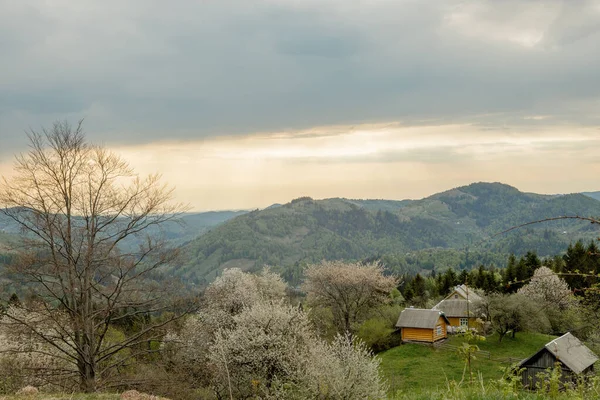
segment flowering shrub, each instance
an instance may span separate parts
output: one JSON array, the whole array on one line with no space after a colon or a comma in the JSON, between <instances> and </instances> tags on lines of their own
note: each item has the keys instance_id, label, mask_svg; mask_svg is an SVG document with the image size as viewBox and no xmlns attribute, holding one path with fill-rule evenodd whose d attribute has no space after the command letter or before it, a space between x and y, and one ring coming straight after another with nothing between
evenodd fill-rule
<instances>
[{"instance_id":1,"label":"flowering shrub","mask_svg":"<svg viewBox=\"0 0 600 400\"><path fill-rule=\"evenodd\" d=\"M230 390L234 398L244 398L255 397L269 399L296 399L316 398L339 399L374 399L385 398L385 386L379 376L378 368L379 362L362 342L356 342L348 335L338 335L330 345L315 335L306 314L297 308L280 303L259 303L235 317L236 325L234 329L221 331L210 349L210 360L215 372L213 383L221 396L226 396Z\"/></svg>"},{"instance_id":2,"label":"flowering shrub","mask_svg":"<svg viewBox=\"0 0 600 400\"><path fill-rule=\"evenodd\" d=\"M68 341L49 342L42 337L66 337L70 334L67 324L57 324L53 321L60 321L64 316L59 312L48 313L47 311L37 310L41 305L34 306L26 309L16 305L11 305L0 320L0 388L4 393L12 392L22 386L47 387L54 389L72 388L76 383L76 371L72 361L65 357L63 346L68 346Z\"/></svg>"},{"instance_id":3,"label":"flowering shrub","mask_svg":"<svg viewBox=\"0 0 600 400\"><path fill-rule=\"evenodd\" d=\"M189 316L179 332L171 332L164 339L163 350L168 360L179 370L184 372L190 380L197 384L205 385L210 374L207 364L209 348L214 341L218 331L231 328L235 325L234 317L239 314L245 309L263 301L281 301L285 296L286 285L278 274L272 273L267 267L256 275L242 272L239 268L224 269L222 275L215 280L207 289L204 296L204 303L201 311L194 315Z\"/></svg>"},{"instance_id":4,"label":"flowering shrub","mask_svg":"<svg viewBox=\"0 0 600 400\"><path fill-rule=\"evenodd\" d=\"M201 312L187 320L180 332L169 334L164 349L178 370L187 370L188 377L203 386L210 386L219 398L298 399L374 399L385 398L385 387L378 373L379 362L362 342L355 341L349 336L337 336L332 343L327 343L318 337L307 315L300 308L291 306L285 302L285 285L278 276L267 270L254 276L235 269L228 270L207 289L204 307Z\"/></svg>"}]
</instances>

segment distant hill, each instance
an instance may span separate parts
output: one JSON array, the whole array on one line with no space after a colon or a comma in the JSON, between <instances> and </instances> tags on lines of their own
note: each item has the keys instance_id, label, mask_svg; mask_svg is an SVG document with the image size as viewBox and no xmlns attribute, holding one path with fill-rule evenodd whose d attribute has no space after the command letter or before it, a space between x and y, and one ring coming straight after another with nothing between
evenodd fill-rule
<instances>
[{"instance_id":1,"label":"distant hill","mask_svg":"<svg viewBox=\"0 0 600 400\"><path fill-rule=\"evenodd\" d=\"M144 232L144 234L138 237L130 236L123 244L124 248L138 246L139 241L143 241L145 234L161 237L167 240L171 246L177 247L182 244L196 238L205 233L210 229L232 218L242 215L248 211L210 211L212 212L188 213L184 213L177 219L161 225L160 228L153 226ZM0 214L0 252L4 251L19 241L20 227L13 220L1 213Z\"/></svg>"},{"instance_id":2,"label":"distant hill","mask_svg":"<svg viewBox=\"0 0 600 400\"><path fill-rule=\"evenodd\" d=\"M0 213L0 255L11 252L16 247L20 244L20 233L21 231L19 225L11 219ZM1 265L1 259L0 262Z\"/></svg>"},{"instance_id":3,"label":"distant hill","mask_svg":"<svg viewBox=\"0 0 600 400\"><path fill-rule=\"evenodd\" d=\"M477 183L442 192L420 200L391 201L387 200L351 200L339 198L323 200L300 198L280 206L252 212L233 218L183 246L186 261L175 268L178 273L202 283L212 280L223 268L236 266L246 269L256 269L264 265L289 266L326 259L375 259L393 255L405 257L412 252L421 252L427 249L436 249L454 254L460 249L468 260L468 252L507 254L511 252L520 254L533 249L541 255L552 255L563 251L570 242L580 238L588 239L597 236L596 227L584 222L563 220L531 226L488 240L491 235L522 223L563 215L600 215L600 201L582 194L557 195L543 195L521 192L515 188L501 183Z\"/></svg>"},{"instance_id":4,"label":"distant hill","mask_svg":"<svg viewBox=\"0 0 600 400\"><path fill-rule=\"evenodd\" d=\"M583 195L587 196L600 201L600 191L597 191L593 192L582 192Z\"/></svg>"},{"instance_id":5,"label":"distant hill","mask_svg":"<svg viewBox=\"0 0 600 400\"><path fill-rule=\"evenodd\" d=\"M210 230L212 228L233 218L247 213L247 211L209 211L211 212L185 213L178 219L163 224L159 227L152 227L143 233L154 236L160 236L170 242L170 245L175 247L194 239ZM127 241L126 245L133 245L137 244L137 239L141 240L144 238L136 238L132 237Z\"/></svg>"}]
</instances>

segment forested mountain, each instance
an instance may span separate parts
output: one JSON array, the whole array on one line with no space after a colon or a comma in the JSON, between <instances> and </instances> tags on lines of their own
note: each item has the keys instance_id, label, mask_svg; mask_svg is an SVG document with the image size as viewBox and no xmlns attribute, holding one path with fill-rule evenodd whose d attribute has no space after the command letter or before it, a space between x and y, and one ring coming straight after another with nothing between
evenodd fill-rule
<instances>
[{"instance_id":1,"label":"forested mountain","mask_svg":"<svg viewBox=\"0 0 600 400\"><path fill-rule=\"evenodd\" d=\"M563 220L528 226L499 236L495 234L522 223L563 215L600 216L600 202L588 194L542 195L521 192L510 186L498 183L476 183L436 194L420 200L353 200L340 198L316 200L306 197L254 211L226 211L185 214L179 219L147 233L165 238L174 246L182 246L180 264L173 266L173 272L197 283L209 283L223 268L236 266L248 270L257 269L266 264L278 267L291 280L300 275L303 264L328 259L380 259L392 271L397 273L414 272L425 269L470 268L479 263L503 265L509 253L522 254L532 249L542 256L560 253L579 238L588 240L597 236L597 226L580 221ZM19 227L0 213L0 255L19 243ZM139 237L124 243L124 247L134 247Z\"/></svg>"},{"instance_id":2,"label":"forested mountain","mask_svg":"<svg viewBox=\"0 0 600 400\"><path fill-rule=\"evenodd\" d=\"M382 259L398 272L404 272L418 264L411 264L410 258L418 257L421 263L424 254L435 259L425 267L458 267L457 262L466 267L483 259L497 262L510 253L522 254L529 250L537 251L540 256L553 255L564 251L569 244L580 238L587 239L597 236L596 226L581 221L563 220L534 225L490 238L513 226L550 217L569 215L591 216L600 215L600 202L582 194L558 195L542 195L520 192L516 188L498 183L477 183L457 188L416 201L358 200L339 199L313 200L309 198L300 198L280 206L254 211L230 220L183 246L184 260L176 269L178 273L202 283L212 280L223 268L236 266L246 269L254 269L266 264L277 266L295 266L324 259Z\"/></svg>"}]
</instances>

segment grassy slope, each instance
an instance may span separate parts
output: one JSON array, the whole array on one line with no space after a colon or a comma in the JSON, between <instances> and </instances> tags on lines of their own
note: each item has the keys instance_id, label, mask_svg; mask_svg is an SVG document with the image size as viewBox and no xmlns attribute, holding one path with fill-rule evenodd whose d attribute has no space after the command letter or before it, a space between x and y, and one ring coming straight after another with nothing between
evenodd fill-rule
<instances>
[{"instance_id":1,"label":"grassy slope","mask_svg":"<svg viewBox=\"0 0 600 400\"><path fill-rule=\"evenodd\" d=\"M454 351L446 349L434 349L428 346L412 344L406 344L378 354L382 361L381 367L390 385L390 394L397 393L392 398L422 399L445 398L447 380L460 381L463 372L464 362ZM506 338L499 344L496 335L489 337L485 342L477 342L481 350L489 351L493 358L525 358L539 350L546 343L554 338L553 336L533 333L519 333L515 339ZM120 399L119 394L93 394L89 395L81 394L40 394L36 396L0 396L0 400L114 400ZM500 362L480 357L473 362L473 373L480 372L485 380L499 379L508 365ZM472 393L465 389L464 397L459 394L458 398L481 399L481 393L476 391ZM524 392L519 398L536 399L544 398L545 396ZM460 346L462 338L454 336L449 339L449 344ZM508 398L500 393L490 393L489 399L503 399Z\"/></svg>"},{"instance_id":2,"label":"grassy slope","mask_svg":"<svg viewBox=\"0 0 600 400\"><path fill-rule=\"evenodd\" d=\"M51 394L41 393L36 395L4 396L0 396L0 400L119 400L121 395L117 394L100 393L94 394Z\"/></svg>"},{"instance_id":3,"label":"grassy slope","mask_svg":"<svg viewBox=\"0 0 600 400\"><path fill-rule=\"evenodd\" d=\"M445 387L447 380L460 381L463 373L464 361L453 350L445 349L436 349L426 346L414 344L406 344L379 354L382 361L382 370L389 383L391 391L404 390L423 392ZM503 339L502 343L498 343L497 336L490 336L486 341L477 343L481 350L490 351L492 359L509 357L522 359L531 355L537 351L553 338L552 336L538 334L518 333L515 339L509 338ZM485 380L500 378L507 364L477 356L477 358L472 364L473 372L479 371ZM458 346L462 344L462 338L454 336L447 343Z\"/></svg>"}]
</instances>

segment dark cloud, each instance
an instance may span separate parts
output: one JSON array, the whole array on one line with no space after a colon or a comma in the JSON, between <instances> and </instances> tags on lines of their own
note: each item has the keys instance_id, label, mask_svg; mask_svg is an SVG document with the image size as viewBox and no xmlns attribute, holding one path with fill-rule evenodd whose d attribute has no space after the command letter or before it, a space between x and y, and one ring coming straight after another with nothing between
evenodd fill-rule
<instances>
[{"instance_id":1,"label":"dark cloud","mask_svg":"<svg viewBox=\"0 0 600 400\"><path fill-rule=\"evenodd\" d=\"M492 127L515 122L535 124L536 120L521 120L528 115L551 115L554 121L598 125L597 112L592 112L600 97L600 81L596 78L600 63L599 8L592 2L575 1L535 2L458 2L384 1L380 2L314 1L179 1L170 3L154 0L46 3L40 0L0 1L0 137L4 151L22 146L22 129L50 124L54 119L86 117L86 127L92 139L108 142L142 142L170 138L184 139L269 130L281 130L321 125L389 121L466 121L474 119Z\"/></svg>"}]
</instances>

